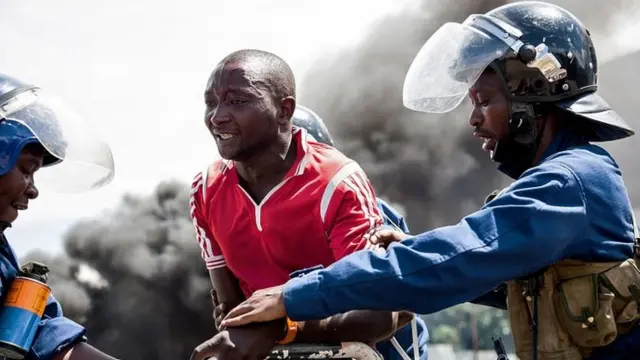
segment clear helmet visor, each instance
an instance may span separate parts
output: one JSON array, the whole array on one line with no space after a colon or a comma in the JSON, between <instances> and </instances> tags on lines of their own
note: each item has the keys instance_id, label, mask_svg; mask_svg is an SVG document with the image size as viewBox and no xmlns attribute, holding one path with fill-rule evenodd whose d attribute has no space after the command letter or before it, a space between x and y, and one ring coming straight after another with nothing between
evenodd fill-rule
<instances>
[{"instance_id":1,"label":"clear helmet visor","mask_svg":"<svg viewBox=\"0 0 640 360\"><path fill-rule=\"evenodd\" d=\"M61 99L38 88L34 88L20 93L0 105L0 117L16 121L27 127L49 153L60 161L39 171L36 176L39 183L56 191L67 193L75 193L98 188L110 182L114 175L114 162L111 149L81 117L63 103Z\"/></svg>"},{"instance_id":2,"label":"clear helmet visor","mask_svg":"<svg viewBox=\"0 0 640 360\"><path fill-rule=\"evenodd\" d=\"M482 73L490 63L501 57L509 50L510 46L507 39L501 39L489 32L482 29L479 25L484 25L491 29L495 29L494 33L502 31L493 22L483 15L472 15L463 23L447 23L438 29L423 46L413 61L406 76L403 89L403 102L406 108L418 111L432 113L446 113L456 108L462 101Z\"/></svg>"}]
</instances>

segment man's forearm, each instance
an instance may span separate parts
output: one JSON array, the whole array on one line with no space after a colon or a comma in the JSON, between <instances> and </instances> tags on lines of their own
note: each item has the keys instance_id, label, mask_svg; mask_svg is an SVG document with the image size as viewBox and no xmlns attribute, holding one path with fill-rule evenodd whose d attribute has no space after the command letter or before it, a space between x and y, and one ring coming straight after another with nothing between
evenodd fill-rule
<instances>
[{"instance_id":1,"label":"man's forearm","mask_svg":"<svg viewBox=\"0 0 640 360\"><path fill-rule=\"evenodd\" d=\"M234 274L227 268L223 266L223 268L214 269L209 271L211 281L213 287L216 291L220 303L226 303L230 310L245 300L244 294L243 294L238 281Z\"/></svg>"},{"instance_id":2,"label":"man's forearm","mask_svg":"<svg viewBox=\"0 0 640 360\"><path fill-rule=\"evenodd\" d=\"M327 342L334 343L345 341L353 341L374 344L378 342L389 338L395 333L398 328L398 324L406 325L407 321L398 321L403 316L398 313L364 310L357 310L337 315L321 320L299 322L299 328L296 342Z\"/></svg>"}]
</instances>

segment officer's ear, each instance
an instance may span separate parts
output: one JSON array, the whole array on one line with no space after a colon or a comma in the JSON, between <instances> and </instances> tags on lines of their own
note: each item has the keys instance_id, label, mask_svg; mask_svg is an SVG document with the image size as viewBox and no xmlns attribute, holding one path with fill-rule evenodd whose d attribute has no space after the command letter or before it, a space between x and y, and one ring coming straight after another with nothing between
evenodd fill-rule
<instances>
[{"instance_id":1,"label":"officer's ear","mask_svg":"<svg viewBox=\"0 0 640 360\"><path fill-rule=\"evenodd\" d=\"M280 109L280 115L278 119L278 125L285 125L290 122L296 107L296 102L295 97L289 96L282 99Z\"/></svg>"}]
</instances>

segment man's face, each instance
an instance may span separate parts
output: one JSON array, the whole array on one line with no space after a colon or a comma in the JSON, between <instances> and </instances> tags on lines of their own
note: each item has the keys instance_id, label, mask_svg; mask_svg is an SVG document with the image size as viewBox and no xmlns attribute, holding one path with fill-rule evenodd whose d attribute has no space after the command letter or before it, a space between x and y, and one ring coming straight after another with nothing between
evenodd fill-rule
<instances>
[{"instance_id":1,"label":"man's face","mask_svg":"<svg viewBox=\"0 0 640 360\"><path fill-rule=\"evenodd\" d=\"M37 144L28 144L22 151L14 167L7 173L0 177L0 220L7 223L12 223L18 216L18 212L27 210L30 201L38 197L38 191L34 183L34 174L41 168L45 154L44 148Z\"/></svg>"},{"instance_id":2,"label":"man's face","mask_svg":"<svg viewBox=\"0 0 640 360\"><path fill-rule=\"evenodd\" d=\"M494 72L485 72L470 89L469 94L473 109L468 123L474 128L473 136L484 141L482 145L483 150L490 153L492 158L498 140L504 139L508 135L509 109L509 102L502 92L502 85L499 77Z\"/></svg>"},{"instance_id":3,"label":"man's face","mask_svg":"<svg viewBox=\"0 0 640 360\"><path fill-rule=\"evenodd\" d=\"M259 65L235 62L218 65L211 75L205 90L205 124L215 139L220 155L225 159L242 161L265 149L278 137L278 108L264 81L260 76Z\"/></svg>"}]
</instances>

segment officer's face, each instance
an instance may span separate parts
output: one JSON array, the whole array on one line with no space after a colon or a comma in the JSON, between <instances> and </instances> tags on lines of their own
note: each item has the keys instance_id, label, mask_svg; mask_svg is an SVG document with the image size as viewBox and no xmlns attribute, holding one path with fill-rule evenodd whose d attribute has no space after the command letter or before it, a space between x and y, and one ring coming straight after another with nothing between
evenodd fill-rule
<instances>
[{"instance_id":1,"label":"officer's face","mask_svg":"<svg viewBox=\"0 0 640 360\"><path fill-rule=\"evenodd\" d=\"M205 123L215 140L221 157L226 159L242 161L267 148L278 135L277 108L273 97L260 75L259 65L235 62L218 65L211 75L205 90Z\"/></svg>"},{"instance_id":2,"label":"officer's face","mask_svg":"<svg viewBox=\"0 0 640 360\"><path fill-rule=\"evenodd\" d=\"M469 121L469 123L474 129L473 135L483 141L482 147L484 151L491 153L495 150L496 142L508 136L509 104L508 100L501 91L501 83L499 78L494 72L485 72L477 81L469 91L469 95L473 108Z\"/></svg>"},{"instance_id":3,"label":"officer's face","mask_svg":"<svg viewBox=\"0 0 640 360\"><path fill-rule=\"evenodd\" d=\"M28 209L29 200L35 199L38 195L38 191L34 183L34 173L41 168L45 153L43 148L39 145L33 144L25 147L20 155L16 164L10 172L0 177L0 221L11 223L18 217L18 211Z\"/></svg>"}]
</instances>

